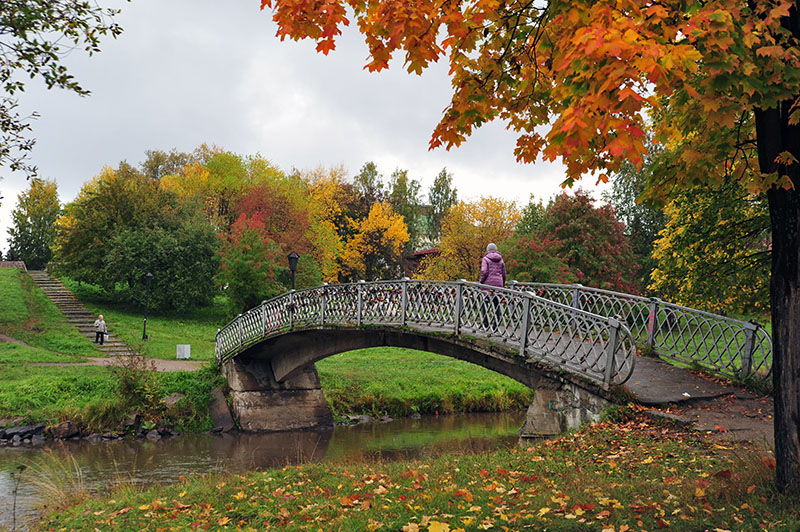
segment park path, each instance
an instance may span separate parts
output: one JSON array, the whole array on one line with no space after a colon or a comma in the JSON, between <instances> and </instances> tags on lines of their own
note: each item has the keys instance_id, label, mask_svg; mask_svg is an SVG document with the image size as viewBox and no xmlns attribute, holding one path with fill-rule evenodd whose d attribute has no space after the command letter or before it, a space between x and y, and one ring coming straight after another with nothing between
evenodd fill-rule
<instances>
[{"instance_id":1,"label":"park path","mask_svg":"<svg viewBox=\"0 0 800 532\"><path fill-rule=\"evenodd\" d=\"M677 367L659 359L638 356L632 377L623 385L636 399L641 406L651 408L650 413L654 416L684 424L698 431L712 434L716 439L734 441L752 441L763 444L767 448L774 448L774 410L772 398L755 394L723 380L707 376L695 371Z\"/></svg>"},{"instance_id":2,"label":"park path","mask_svg":"<svg viewBox=\"0 0 800 532\"><path fill-rule=\"evenodd\" d=\"M152 363L156 372L194 371L201 369L205 363L201 361L179 360L168 360L148 358L147 363ZM111 366L118 365L119 359L111 357L86 357L87 362L71 363L30 363L30 365L43 366Z\"/></svg>"},{"instance_id":3,"label":"park path","mask_svg":"<svg viewBox=\"0 0 800 532\"><path fill-rule=\"evenodd\" d=\"M94 343L95 337L95 329L93 324L97 317L75 298L74 294L57 280L52 278L44 271L29 270L28 273L47 296L62 313L70 324L76 327L83 336ZM110 355L131 353L136 351L110 332L103 345L95 344L96 348L104 354Z\"/></svg>"}]
</instances>

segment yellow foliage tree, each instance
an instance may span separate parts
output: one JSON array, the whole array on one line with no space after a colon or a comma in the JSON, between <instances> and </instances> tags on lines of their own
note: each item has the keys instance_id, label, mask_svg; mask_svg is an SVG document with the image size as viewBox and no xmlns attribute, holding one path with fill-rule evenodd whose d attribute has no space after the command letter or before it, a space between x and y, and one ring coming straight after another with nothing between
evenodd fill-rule
<instances>
[{"instance_id":1,"label":"yellow foliage tree","mask_svg":"<svg viewBox=\"0 0 800 532\"><path fill-rule=\"evenodd\" d=\"M679 194L664 209L668 221L654 245L653 256L657 263L649 288L661 297L680 304L715 312L727 313L764 314L768 311L769 289L770 244L769 215L765 197L751 194L737 183L729 183L723 186L708 187Z\"/></svg>"},{"instance_id":2,"label":"yellow foliage tree","mask_svg":"<svg viewBox=\"0 0 800 532\"><path fill-rule=\"evenodd\" d=\"M334 282L338 280L340 272L339 260L344 248L344 240L343 235L351 231L352 221L346 214L346 205L349 197L347 189L346 172L343 166L329 168L319 167L309 171L300 172L299 176L307 185L310 198L311 227L313 231L312 240L322 272L324 281L329 282Z\"/></svg>"},{"instance_id":3,"label":"yellow foliage tree","mask_svg":"<svg viewBox=\"0 0 800 532\"><path fill-rule=\"evenodd\" d=\"M520 212L515 203L492 197L484 197L474 202L462 201L453 206L442 222L442 235L439 247L440 255L425 260L417 277L424 279L453 280L462 278L472 281L479 281L481 260L486 251L487 244L493 242L498 244L507 240L511 237L520 218Z\"/></svg>"},{"instance_id":4,"label":"yellow foliage tree","mask_svg":"<svg viewBox=\"0 0 800 532\"><path fill-rule=\"evenodd\" d=\"M373 204L367 217L359 225L357 234L346 243L342 258L342 270L345 278L350 280L363 279L369 280L393 278L399 277L401 271L400 264L403 247L409 239L409 233L402 216L394 212L387 202Z\"/></svg>"}]
</instances>

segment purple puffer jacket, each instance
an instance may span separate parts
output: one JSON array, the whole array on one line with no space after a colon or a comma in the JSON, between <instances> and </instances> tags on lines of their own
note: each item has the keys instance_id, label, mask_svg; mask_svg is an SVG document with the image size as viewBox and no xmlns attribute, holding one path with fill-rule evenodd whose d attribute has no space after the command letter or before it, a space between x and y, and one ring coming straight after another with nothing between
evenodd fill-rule
<instances>
[{"instance_id":1,"label":"purple puffer jacket","mask_svg":"<svg viewBox=\"0 0 800 532\"><path fill-rule=\"evenodd\" d=\"M501 254L496 251L490 251L482 258L480 283L500 287L504 287L506 279L506 268Z\"/></svg>"}]
</instances>

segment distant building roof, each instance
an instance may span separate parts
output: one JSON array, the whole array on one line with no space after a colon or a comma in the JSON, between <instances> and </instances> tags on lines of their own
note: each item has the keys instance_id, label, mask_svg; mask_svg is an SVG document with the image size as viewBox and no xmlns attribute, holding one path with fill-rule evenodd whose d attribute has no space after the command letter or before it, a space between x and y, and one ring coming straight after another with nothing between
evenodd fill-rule
<instances>
[{"instance_id":1,"label":"distant building roof","mask_svg":"<svg viewBox=\"0 0 800 532\"><path fill-rule=\"evenodd\" d=\"M24 261L0 261L0 268L17 268L23 271L27 271Z\"/></svg>"}]
</instances>

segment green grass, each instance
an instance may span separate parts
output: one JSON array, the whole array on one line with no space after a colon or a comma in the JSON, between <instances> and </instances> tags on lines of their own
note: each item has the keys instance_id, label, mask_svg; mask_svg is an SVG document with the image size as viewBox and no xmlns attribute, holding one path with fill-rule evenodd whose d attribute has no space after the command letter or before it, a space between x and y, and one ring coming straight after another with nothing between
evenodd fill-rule
<instances>
[{"instance_id":1,"label":"green grass","mask_svg":"<svg viewBox=\"0 0 800 532\"><path fill-rule=\"evenodd\" d=\"M13 337L35 347L64 354L84 356L98 356L99 353L92 343L81 335L75 327L69 324L59 310L38 287L28 275L16 269L4 268L0 270L0 292L3 296L3 303L0 307L0 333Z\"/></svg>"},{"instance_id":2,"label":"green grass","mask_svg":"<svg viewBox=\"0 0 800 532\"><path fill-rule=\"evenodd\" d=\"M4 377L0 380L0 418L14 419L21 416L24 423L46 422L51 425L68 419L91 431L119 430L123 421L134 411L140 411L144 408L129 397L120 396L119 379L108 366L33 366L25 364L0 363L0 371ZM212 367L201 371L160 373L153 374L156 402L173 393L181 393L186 397L171 410L162 409L152 413L157 418L180 430L195 431L208 430L212 428L208 407L211 389L220 385L220 376Z\"/></svg>"},{"instance_id":3,"label":"green grass","mask_svg":"<svg viewBox=\"0 0 800 532\"><path fill-rule=\"evenodd\" d=\"M800 529L800 514L795 495L782 495L773 490L773 461L751 446L734 449L677 430L655 425L641 417L618 424L600 423L554 440L531 442L528 447L479 454L451 456L408 462L307 465L238 475L193 477L171 485L161 485L142 491L129 485L46 516L37 530L136 530L147 531L196 530L375 531L380 532L481 530L582 532L666 530L692 532L705 530L754 531L794 531Z\"/></svg>"},{"instance_id":4,"label":"green grass","mask_svg":"<svg viewBox=\"0 0 800 532\"><path fill-rule=\"evenodd\" d=\"M375 415L407 416L417 412L422 414L483 411L487 412L526 408L532 400L533 392L525 386L509 378L479 366L440 355L400 348L374 348L354 351L330 357L317 363L318 372L328 402L335 416L347 413L362 413Z\"/></svg>"},{"instance_id":5,"label":"green grass","mask_svg":"<svg viewBox=\"0 0 800 532\"><path fill-rule=\"evenodd\" d=\"M19 344L2 342L0 345L0 364L15 363L69 363L84 362L86 358L62 354L42 349Z\"/></svg>"},{"instance_id":6,"label":"green grass","mask_svg":"<svg viewBox=\"0 0 800 532\"><path fill-rule=\"evenodd\" d=\"M195 360L215 360L214 344L217 330L227 323L225 298L217 296L212 306L199 308L180 314L172 312L148 312L146 333L148 337L147 342L142 342L144 319L144 313L142 309L116 303L101 293L97 287L91 285L79 284L68 279L62 279L62 283L67 287L95 314L103 314L110 333L119 337L126 343L151 358L166 359L176 359L178 344L191 344L191 358Z\"/></svg>"}]
</instances>

